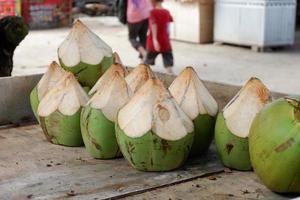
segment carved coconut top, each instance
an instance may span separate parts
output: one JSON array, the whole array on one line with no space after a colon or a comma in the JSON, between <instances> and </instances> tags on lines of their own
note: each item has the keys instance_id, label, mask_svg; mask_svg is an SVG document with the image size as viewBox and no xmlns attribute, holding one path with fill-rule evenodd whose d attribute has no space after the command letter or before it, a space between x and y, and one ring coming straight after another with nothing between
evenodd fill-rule
<instances>
[{"instance_id":1,"label":"carved coconut top","mask_svg":"<svg viewBox=\"0 0 300 200\"><path fill-rule=\"evenodd\" d=\"M37 86L37 90L38 96L39 101L44 97L48 90L51 90L58 82L63 77L66 72L54 61L49 66L47 70L40 80Z\"/></svg>"},{"instance_id":2,"label":"carved coconut top","mask_svg":"<svg viewBox=\"0 0 300 200\"><path fill-rule=\"evenodd\" d=\"M271 100L271 96L270 92L267 88L259 79L255 78L251 78L242 88L238 93L224 108L223 113L227 127L232 133L239 137L245 138L248 137L251 125L257 113Z\"/></svg>"},{"instance_id":3,"label":"carved coconut top","mask_svg":"<svg viewBox=\"0 0 300 200\"><path fill-rule=\"evenodd\" d=\"M110 67L108 71L101 77L93 88L90 93L92 94L94 93L93 97L90 100L87 105L91 106L93 108L98 109L102 111L105 117L111 121L116 122L117 118L117 114L120 108L121 108L128 102L132 95L131 91L125 80L125 69L119 64L115 64Z\"/></svg>"},{"instance_id":4,"label":"carved coconut top","mask_svg":"<svg viewBox=\"0 0 300 200\"><path fill-rule=\"evenodd\" d=\"M195 119L200 114L208 114L211 116L216 116L218 112L218 105L216 101L209 92L202 81L199 78L197 74L192 67L186 67L180 74L173 82L169 88L172 95L186 114L192 119Z\"/></svg>"},{"instance_id":5,"label":"carved coconut top","mask_svg":"<svg viewBox=\"0 0 300 200\"><path fill-rule=\"evenodd\" d=\"M58 55L64 65L71 67L75 66L81 62L92 65L100 64L104 57L112 57L112 51L111 47L106 44L103 40L94 33L86 26L79 20L76 20L74 24L72 29L67 37L58 48Z\"/></svg>"},{"instance_id":6,"label":"carved coconut top","mask_svg":"<svg viewBox=\"0 0 300 200\"><path fill-rule=\"evenodd\" d=\"M118 123L120 128L124 131L127 136L134 138L140 137L147 133L148 131L152 130L156 134L163 139L173 141L178 140L184 137L194 129L193 124L189 117L184 113L171 95L160 80L153 78L151 78L141 87L133 97L120 111L118 117Z\"/></svg>"},{"instance_id":7,"label":"carved coconut top","mask_svg":"<svg viewBox=\"0 0 300 200\"><path fill-rule=\"evenodd\" d=\"M110 66L110 67L101 77L96 83L93 87L89 92L89 95L93 95L96 92L100 90L101 91L103 87L107 84L110 84L111 79L113 75L116 72L118 72L121 77L125 77L127 73L126 69L121 65L121 64L117 63Z\"/></svg>"},{"instance_id":8,"label":"carved coconut top","mask_svg":"<svg viewBox=\"0 0 300 200\"><path fill-rule=\"evenodd\" d=\"M48 116L54 112L58 110L60 112L64 115L69 116L73 115L84 105L88 102L88 97L86 93L77 81L73 74L69 72L67 72L58 83L50 90L46 93L44 97L40 102L38 108L38 115L42 117Z\"/></svg>"},{"instance_id":9,"label":"carved coconut top","mask_svg":"<svg viewBox=\"0 0 300 200\"><path fill-rule=\"evenodd\" d=\"M141 64L134 68L133 71L125 78L126 80L131 89L134 93L142 86L151 78L154 76L154 75L151 69L148 65Z\"/></svg>"}]
</instances>

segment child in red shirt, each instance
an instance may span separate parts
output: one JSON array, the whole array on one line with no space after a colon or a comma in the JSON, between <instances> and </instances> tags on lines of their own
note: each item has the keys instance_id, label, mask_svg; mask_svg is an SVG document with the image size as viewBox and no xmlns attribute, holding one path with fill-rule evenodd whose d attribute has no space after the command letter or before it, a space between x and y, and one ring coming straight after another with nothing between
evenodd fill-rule
<instances>
[{"instance_id":1,"label":"child in red shirt","mask_svg":"<svg viewBox=\"0 0 300 200\"><path fill-rule=\"evenodd\" d=\"M173 61L173 55L170 41L169 36L169 23L173 21L173 19L168 10L164 9L162 5L163 0L151 0L153 8L150 13L149 22L149 32L147 38L147 53L145 61L145 64L154 65L156 57L160 54L162 54L164 66L168 73L172 73Z\"/></svg>"}]
</instances>

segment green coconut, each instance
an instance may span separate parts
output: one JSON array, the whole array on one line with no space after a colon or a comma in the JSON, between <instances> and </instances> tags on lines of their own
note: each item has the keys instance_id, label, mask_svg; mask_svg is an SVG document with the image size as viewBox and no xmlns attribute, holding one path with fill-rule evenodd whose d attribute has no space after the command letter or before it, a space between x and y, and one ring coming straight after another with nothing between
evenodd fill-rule
<instances>
[{"instance_id":1,"label":"green coconut","mask_svg":"<svg viewBox=\"0 0 300 200\"><path fill-rule=\"evenodd\" d=\"M130 74L127 75L125 79L129 86L132 92L135 93L151 78L154 77L154 74L149 66L144 64L140 64L131 71Z\"/></svg>"},{"instance_id":2,"label":"green coconut","mask_svg":"<svg viewBox=\"0 0 300 200\"><path fill-rule=\"evenodd\" d=\"M120 157L121 153L119 149L115 134L115 123L117 118L117 114L120 108L124 106L129 101L131 94L131 92L125 80L125 76L126 72L122 65L116 64L111 66L109 70L103 75L92 89L93 96L87 104L87 106L83 108L81 116L81 128L83 140L87 151L93 158L104 159L108 159Z\"/></svg>"},{"instance_id":3,"label":"green coconut","mask_svg":"<svg viewBox=\"0 0 300 200\"><path fill-rule=\"evenodd\" d=\"M191 156L199 156L204 154L208 149L212 141L214 134L214 130L216 118L218 111L218 105L216 101L209 92L192 67L186 67L180 74L173 82L169 88L171 94L175 99L184 112L193 120L195 137L191 152Z\"/></svg>"},{"instance_id":4,"label":"green coconut","mask_svg":"<svg viewBox=\"0 0 300 200\"><path fill-rule=\"evenodd\" d=\"M250 130L249 141L250 158L255 172L269 189L275 192L284 193L300 193L300 161L299 157L300 153L300 96L296 97L288 97L277 100L265 107L256 117L253 122Z\"/></svg>"},{"instance_id":5,"label":"green coconut","mask_svg":"<svg viewBox=\"0 0 300 200\"><path fill-rule=\"evenodd\" d=\"M80 115L82 106L88 102L88 97L86 93L77 81L72 73L66 73L58 83L52 89L48 91L40 102L38 108L38 112L40 123L47 140L52 143L67 146L82 146L83 142L80 129Z\"/></svg>"},{"instance_id":6,"label":"green coconut","mask_svg":"<svg viewBox=\"0 0 300 200\"><path fill-rule=\"evenodd\" d=\"M113 63L113 56L112 49L102 40L79 20L77 20L74 25L71 31L67 37L58 48L58 55L61 65L65 70L73 73L76 77L82 86L87 86L92 88L99 78Z\"/></svg>"},{"instance_id":7,"label":"green coconut","mask_svg":"<svg viewBox=\"0 0 300 200\"><path fill-rule=\"evenodd\" d=\"M39 118L37 112L37 111L39 103L43 97L44 97L47 92L48 91L52 89L62 78L65 73L65 72L56 62L52 62L49 66L46 72L42 77L35 88L31 91L30 95L30 99L31 107L35 117L39 122Z\"/></svg>"},{"instance_id":8,"label":"green coconut","mask_svg":"<svg viewBox=\"0 0 300 200\"><path fill-rule=\"evenodd\" d=\"M222 161L225 166L231 168L244 171L249 170L252 168L250 160L249 151L248 138L250 127L254 118L259 111L269 102L270 98L270 93L266 87L259 79L255 78L251 78L243 87L238 93L225 107L222 112L220 112L217 118L215 130L215 141L218 153Z\"/></svg>"},{"instance_id":9,"label":"green coconut","mask_svg":"<svg viewBox=\"0 0 300 200\"><path fill-rule=\"evenodd\" d=\"M80 108L76 113L70 116L67 116L58 111L53 112L49 117L40 117L40 123L47 140L52 143L61 145L70 146L74 147L83 145L82 138L80 132L77 131L80 130L80 123L79 125L80 117L80 110L81 112Z\"/></svg>"},{"instance_id":10,"label":"green coconut","mask_svg":"<svg viewBox=\"0 0 300 200\"><path fill-rule=\"evenodd\" d=\"M39 100L38 96L37 87L34 87L30 94L30 102L32 111L34 115L38 122L39 122L39 118L37 114L38 104L39 106Z\"/></svg>"},{"instance_id":11,"label":"green coconut","mask_svg":"<svg viewBox=\"0 0 300 200\"><path fill-rule=\"evenodd\" d=\"M188 156L193 143L194 135L193 131L194 129L192 121L189 118L181 109L160 80L151 78L136 92L132 98L119 112L116 127L116 135L119 146L123 155L134 168L143 171L167 171L175 169L183 165L185 162Z\"/></svg>"}]
</instances>

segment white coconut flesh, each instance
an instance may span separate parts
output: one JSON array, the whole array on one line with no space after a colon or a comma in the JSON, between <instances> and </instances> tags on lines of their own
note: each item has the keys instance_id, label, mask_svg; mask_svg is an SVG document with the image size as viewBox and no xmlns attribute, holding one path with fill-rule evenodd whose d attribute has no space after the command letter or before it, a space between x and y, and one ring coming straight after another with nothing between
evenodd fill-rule
<instances>
[{"instance_id":1,"label":"white coconut flesh","mask_svg":"<svg viewBox=\"0 0 300 200\"><path fill-rule=\"evenodd\" d=\"M46 117L50 115L57 110L61 113L66 116L71 116L75 114L78 110L88 102L88 97L86 93L77 81L72 73L66 73L62 79L62 80L57 83L51 90L49 90L41 101L38 107L38 115L42 117Z\"/></svg>"},{"instance_id":2,"label":"white coconut flesh","mask_svg":"<svg viewBox=\"0 0 300 200\"><path fill-rule=\"evenodd\" d=\"M98 90L93 96L87 104L93 108L101 110L105 117L111 121L116 123L118 111L128 102L131 97L132 93L125 80L124 75L122 75L117 71L112 74L111 75L109 83L104 85L101 90Z\"/></svg>"},{"instance_id":3,"label":"white coconut flesh","mask_svg":"<svg viewBox=\"0 0 300 200\"><path fill-rule=\"evenodd\" d=\"M228 104L223 110L223 114L226 124L227 128L235 135L242 138L248 138L250 128L253 120L258 112L268 103L271 98L269 90L266 87L259 79L255 78L251 78L246 84L238 93Z\"/></svg>"},{"instance_id":4,"label":"white coconut flesh","mask_svg":"<svg viewBox=\"0 0 300 200\"><path fill-rule=\"evenodd\" d=\"M110 66L110 67L102 76L96 83L90 91L89 90L89 95L93 95L94 93L98 91L102 91L106 84L111 84L111 81L114 76L115 73L117 72L121 77L125 77L127 73L126 69L120 64L117 63Z\"/></svg>"},{"instance_id":5,"label":"white coconut flesh","mask_svg":"<svg viewBox=\"0 0 300 200\"><path fill-rule=\"evenodd\" d=\"M59 80L61 80L65 73L65 72L56 62L52 62L49 66L47 70L40 80L37 86L37 92L39 101L44 97L48 90L50 90L57 84Z\"/></svg>"},{"instance_id":6,"label":"white coconut flesh","mask_svg":"<svg viewBox=\"0 0 300 200\"><path fill-rule=\"evenodd\" d=\"M133 70L128 76L125 77L126 81L131 89L134 93L143 85L151 78L154 76L152 71L150 67L146 65L142 64L139 65L139 66L134 69Z\"/></svg>"},{"instance_id":7,"label":"white coconut flesh","mask_svg":"<svg viewBox=\"0 0 300 200\"><path fill-rule=\"evenodd\" d=\"M74 24L72 29L67 37L58 48L58 55L64 65L68 67L73 67L77 65L81 62L92 65L100 64L104 57L112 57L112 49L107 44L88 28L78 19Z\"/></svg>"},{"instance_id":8,"label":"white coconut flesh","mask_svg":"<svg viewBox=\"0 0 300 200\"><path fill-rule=\"evenodd\" d=\"M161 138L166 140L173 141L179 140L186 136L187 134L192 132L194 128L191 119L184 113L176 102L171 96L167 89L163 86L162 82L157 79L149 79L123 108L119 111L118 120L119 127L121 128L128 137L135 138L141 137L151 130Z\"/></svg>"},{"instance_id":9,"label":"white coconut flesh","mask_svg":"<svg viewBox=\"0 0 300 200\"><path fill-rule=\"evenodd\" d=\"M183 70L179 76L175 79L169 88L171 94L186 114L193 120L201 114L202 115L207 114L211 116L216 116L218 112L218 105L216 101L209 92L202 81L199 78L196 72L191 67L187 67L187 68Z\"/></svg>"}]
</instances>

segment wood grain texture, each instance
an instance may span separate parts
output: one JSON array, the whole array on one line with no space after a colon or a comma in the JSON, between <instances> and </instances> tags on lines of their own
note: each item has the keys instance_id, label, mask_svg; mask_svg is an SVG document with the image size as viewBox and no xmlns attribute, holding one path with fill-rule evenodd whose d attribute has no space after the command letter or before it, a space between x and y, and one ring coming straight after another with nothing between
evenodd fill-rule
<instances>
[{"instance_id":1,"label":"wood grain texture","mask_svg":"<svg viewBox=\"0 0 300 200\"><path fill-rule=\"evenodd\" d=\"M6 129L0 130L0 195L1 199L26 199L28 195L33 199L64 199L73 196L74 199L90 199L97 198L102 199L115 197L120 197L142 192L151 189L189 180L209 174L223 171L223 167L217 158L214 148L213 147L206 157L194 160L190 160L187 165L180 169L175 171L164 173L150 173L140 172L132 168L123 158L114 160L96 160L89 157L83 148L72 148L59 146L48 143L44 137L41 130L38 126L33 125L16 128Z\"/></svg>"},{"instance_id":2,"label":"wood grain texture","mask_svg":"<svg viewBox=\"0 0 300 200\"><path fill-rule=\"evenodd\" d=\"M293 196L281 196L273 193L264 186L253 172L241 172L233 171L232 173L224 172L224 168L218 159L213 144L205 157L192 160L191 158L184 167L175 171L164 173L150 173L135 171L123 158L112 160L96 160L89 157L84 148L73 148L60 146L51 144L45 139L41 129L35 125L16 128L4 129L0 129L0 196L2 200L45 199L124 199L128 200L135 199L171 200L188 199L192 200L205 199L288 199Z\"/></svg>"},{"instance_id":3,"label":"wood grain texture","mask_svg":"<svg viewBox=\"0 0 300 200\"><path fill-rule=\"evenodd\" d=\"M145 200L143 199L152 200L186 200L184 199L193 200L210 200L214 199L221 200L227 200L263 199L278 200L289 199L296 196L282 196L278 194L273 193L261 184L257 176L252 172L242 172L234 171L231 173L223 173L203 178L199 178L185 183L178 184L168 187L158 189L147 192L141 194L130 196L123 199L126 200Z\"/></svg>"}]
</instances>

